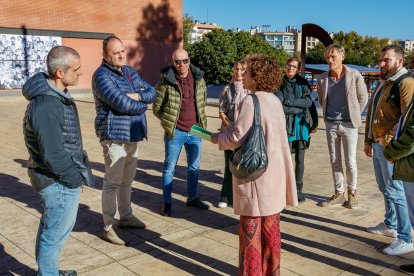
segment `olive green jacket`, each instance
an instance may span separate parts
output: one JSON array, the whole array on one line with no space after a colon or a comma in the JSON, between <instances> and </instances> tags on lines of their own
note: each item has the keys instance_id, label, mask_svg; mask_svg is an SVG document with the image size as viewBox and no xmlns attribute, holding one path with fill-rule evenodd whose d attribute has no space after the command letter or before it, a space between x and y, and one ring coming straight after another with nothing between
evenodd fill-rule
<instances>
[{"instance_id":1,"label":"olive green jacket","mask_svg":"<svg viewBox=\"0 0 414 276\"><path fill-rule=\"evenodd\" d=\"M172 66L169 66L162 70L160 79L156 87L156 98L153 104L152 109L155 116L161 121L161 125L169 139L173 139L175 130L181 107L182 101L182 94L177 83L174 70ZM194 77L196 110L198 124L205 129L207 128L207 119L205 113L207 88L205 81L203 78L204 72L190 63L190 69Z\"/></svg>"},{"instance_id":2,"label":"olive green jacket","mask_svg":"<svg viewBox=\"0 0 414 276\"><path fill-rule=\"evenodd\" d=\"M409 182L414 182L414 107L412 102L410 106L402 124L402 130L400 136L396 140L392 140L384 150L384 157L388 160L395 161L393 179L398 180Z\"/></svg>"}]
</instances>

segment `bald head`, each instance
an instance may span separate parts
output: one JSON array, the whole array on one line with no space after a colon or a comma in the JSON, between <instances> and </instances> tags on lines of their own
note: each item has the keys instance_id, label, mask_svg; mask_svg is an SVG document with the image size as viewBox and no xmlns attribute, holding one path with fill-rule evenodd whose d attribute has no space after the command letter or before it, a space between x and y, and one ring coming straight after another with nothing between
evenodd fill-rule
<instances>
[{"instance_id":1,"label":"bald head","mask_svg":"<svg viewBox=\"0 0 414 276\"><path fill-rule=\"evenodd\" d=\"M172 55L172 64L179 76L183 77L187 77L189 68L190 66L190 60L187 51L181 48L179 48L174 51Z\"/></svg>"},{"instance_id":2,"label":"bald head","mask_svg":"<svg viewBox=\"0 0 414 276\"><path fill-rule=\"evenodd\" d=\"M188 52L182 48L178 48L180 49L177 49L173 52L172 57L173 60L185 59L188 58Z\"/></svg>"}]
</instances>

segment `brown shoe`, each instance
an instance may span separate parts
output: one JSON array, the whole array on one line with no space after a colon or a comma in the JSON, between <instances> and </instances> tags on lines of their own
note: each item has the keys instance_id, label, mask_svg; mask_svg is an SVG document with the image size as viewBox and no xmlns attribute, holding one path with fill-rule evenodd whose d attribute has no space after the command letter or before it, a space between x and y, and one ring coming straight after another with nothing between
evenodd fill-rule
<instances>
[{"instance_id":1,"label":"brown shoe","mask_svg":"<svg viewBox=\"0 0 414 276\"><path fill-rule=\"evenodd\" d=\"M357 207L358 203L358 201L356 197L356 191L351 192L351 191L348 190L348 200L344 203L344 207L351 209L353 209Z\"/></svg>"},{"instance_id":2,"label":"brown shoe","mask_svg":"<svg viewBox=\"0 0 414 276\"><path fill-rule=\"evenodd\" d=\"M321 207L328 207L332 206L341 205L345 202L345 198L344 193L340 194L335 194L328 200L321 203L320 204Z\"/></svg>"},{"instance_id":3,"label":"brown shoe","mask_svg":"<svg viewBox=\"0 0 414 276\"><path fill-rule=\"evenodd\" d=\"M132 228L141 229L145 229L146 227L145 223L144 223L134 216L131 217L127 219L120 219L118 226L120 228Z\"/></svg>"},{"instance_id":4,"label":"brown shoe","mask_svg":"<svg viewBox=\"0 0 414 276\"><path fill-rule=\"evenodd\" d=\"M104 232L102 236L102 239L108 242L113 244L118 245L124 246L125 244L125 242L118 236L112 226L108 231L104 230Z\"/></svg>"}]
</instances>

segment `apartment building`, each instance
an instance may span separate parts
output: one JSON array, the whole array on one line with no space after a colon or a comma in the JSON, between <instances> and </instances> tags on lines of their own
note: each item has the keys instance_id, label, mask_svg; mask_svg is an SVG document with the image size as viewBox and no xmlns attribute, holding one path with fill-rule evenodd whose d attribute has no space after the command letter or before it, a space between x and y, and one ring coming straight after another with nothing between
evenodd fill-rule
<instances>
[{"instance_id":1,"label":"apartment building","mask_svg":"<svg viewBox=\"0 0 414 276\"><path fill-rule=\"evenodd\" d=\"M288 54L292 56L295 52L299 53L301 50L302 32L293 26L287 26L284 32L277 32L279 31L271 32L262 32L260 27L252 27L250 31L251 34L255 34L261 37L271 45L275 47L280 45ZM314 48L317 43L319 43L319 40L313 37L306 37L306 51L308 51L313 48Z\"/></svg>"},{"instance_id":2,"label":"apartment building","mask_svg":"<svg viewBox=\"0 0 414 276\"><path fill-rule=\"evenodd\" d=\"M414 51L414 40L400 40L399 42L401 47L403 47L403 48L405 52L405 53L409 53L413 51Z\"/></svg>"},{"instance_id":3,"label":"apartment building","mask_svg":"<svg viewBox=\"0 0 414 276\"><path fill-rule=\"evenodd\" d=\"M210 32L215 29L225 29L221 26L219 26L215 23L210 24L208 23L200 23L197 20L193 26L191 33L190 43L193 43L201 40L204 35Z\"/></svg>"}]
</instances>

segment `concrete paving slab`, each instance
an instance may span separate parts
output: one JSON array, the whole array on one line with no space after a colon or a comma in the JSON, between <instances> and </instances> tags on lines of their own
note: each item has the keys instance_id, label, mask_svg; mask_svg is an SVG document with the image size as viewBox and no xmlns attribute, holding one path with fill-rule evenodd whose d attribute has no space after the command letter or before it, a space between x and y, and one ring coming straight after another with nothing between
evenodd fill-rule
<instances>
[{"instance_id":1,"label":"concrete paving slab","mask_svg":"<svg viewBox=\"0 0 414 276\"><path fill-rule=\"evenodd\" d=\"M61 269L77 269L79 275L236 275L238 263L238 217L231 208L217 209L222 180L224 163L223 152L218 151L217 146L204 141L201 164L199 193L202 199L210 205L210 210L202 211L185 206L186 198L186 156L184 150L178 162L173 187L173 217L164 217L158 214L162 206L161 178L164 156L163 132L157 120L148 109L149 140L139 143L139 159L132 191L132 207L135 214L147 224L147 230L121 230L121 234L130 244L125 247L112 245L100 239L103 227L101 211L101 191L104 172L102 149L94 132L95 109L90 94L78 98L77 103L79 111L84 145L89 154L97 184L96 189L84 188L81 196L77 222L73 232L61 255ZM363 151L363 135L359 135L357 156L358 170L358 198L360 203L358 209L350 210L342 207L326 208L318 207L317 203L330 197L334 191L323 122L320 120L319 130L312 136L311 148L306 151L305 164L304 190L307 195L307 201L295 208L289 207L282 213L282 250L281 275L401 275L397 266L412 261L409 253L406 259L388 256L376 251L390 242L389 238L365 232L365 227L375 225L383 219L384 212L383 199L376 184L371 159L365 157ZM35 240L41 207L37 193L31 188L26 170L27 152L24 145L21 124L24 114L26 103L22 98L11 100L0 97L0 124L3 130L0 135L0 274L31 275L36 269L34 257ZM207 106L209 130L216 131L220 124L215 106ZM364 125L358 132L363 133Z\"/></svg>"}]
</instances>

